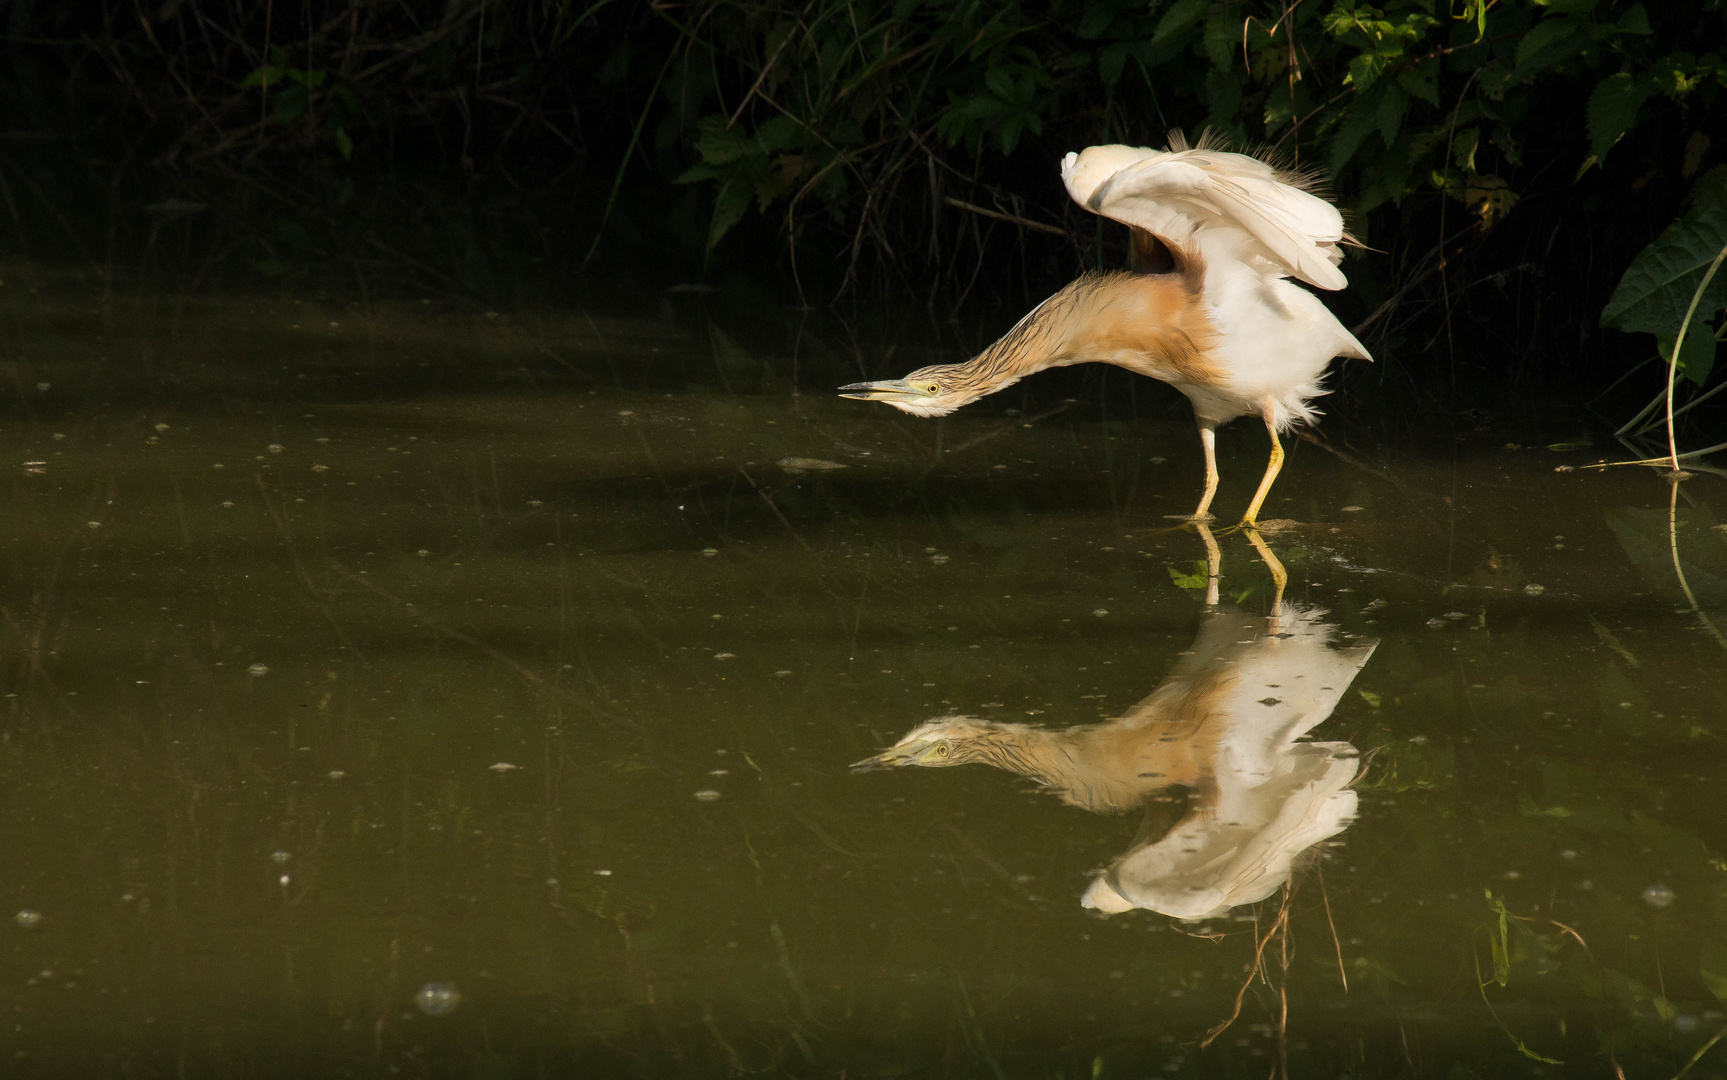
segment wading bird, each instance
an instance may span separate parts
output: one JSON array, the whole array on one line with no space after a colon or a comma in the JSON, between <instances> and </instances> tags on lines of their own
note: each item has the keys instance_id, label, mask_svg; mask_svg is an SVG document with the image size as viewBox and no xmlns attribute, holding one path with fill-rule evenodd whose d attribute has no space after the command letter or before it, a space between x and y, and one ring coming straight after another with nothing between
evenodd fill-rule
<instances>
[{"instance_id":1,"label":"wading bird","mask_svg":"<svg viewBox=\"0 0 1727 1080\"><path fill-rule=\"evenodd\" d=\"M1193 518L1205 520L1216 489L1215 427L1234 418L1257 414L1266 424L1272 447L1268 466L1241 524L1252 527L1284 459L1278 433L1316 418L1309 400L1323 393L1322 378L1333 357L1372 358L1316 296L1289 281L1290 276L1327 291L1345 288L1348 281L1338 268L1346 235L1338 209L1312 192L1313 180L1249 156L1216 149L1203 137L1193 148L1174 130L1164 151L1116 145L1092 147L1064 159L1061 175L1072 198L1090 211L1130 226L1130 271L1086 274L1036 307L1002 338L967 363L926 367L898 380L857 383L840 388L848 398L882 401L918 416L941 416L1043 369L1087 362L1109 363L1166 382L1186 395L1193 405L1204 452L1207 482Z\"/></svg>"},{"instance_id":2,"label":"wading bird","mask_svg":"<svg viewBox=\"0 0 1727 1080\"><path fill-rule=\"evenodd\" d=\"M1185 920L1208 919L1268 896L1288 881L1301 853L1346 829L1356 814L1357 751L1349 742L1306 739L1333 711L1376 647L1374 640L1343 641L1321 611L1287 604L1270 617L1253 617L1225 607L1208 609L1196 639L1156 690L1122 716L1096 724L1052 730L962 716L941 717L918 726L888 750L851 767L859 772L901 766L944 766L979 762L1033 779L1068 804L1097 813L1118 813L1144 805L1174 787L1187 789L1187 811L1176 823L1158 829L1151 814L1132 846L1091 882L1080 903L1109 914L1140 907Z\"/></svg>"}]
</instances>

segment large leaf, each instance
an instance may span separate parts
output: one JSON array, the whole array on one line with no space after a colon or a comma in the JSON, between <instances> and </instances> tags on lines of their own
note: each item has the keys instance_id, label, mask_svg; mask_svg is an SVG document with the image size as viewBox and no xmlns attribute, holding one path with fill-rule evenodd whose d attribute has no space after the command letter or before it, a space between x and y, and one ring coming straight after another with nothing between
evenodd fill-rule
<instances>
[{"instance_id":1,"label":"large leaf","mask_svg":"<svg viewBox=\"0 0 1727 1080\"><path fill-rule=\"evenodd\" d=\"M736 181L730 181L722 186L717 196L708 241L708 250L712 250L724 236L742 217L749 205L751 194L747 187Z\"/></svg>"},{"instance_id":2,"label":"large leaf","mask_svg":"<svg viewBox=\"0 0 1727 1080\"><path fill-rule=\"evenodd\" d=\"M1634 258L1602 312L1601 325L1626 331L1676 335L1707 267L1727 245L1727 188L1718 168L1701 177L1695 189L1697 198L1690 212L1674 222ZM1727 304L1727 273L1717 273L1698 305L1693 328L1707 333L1698 323Z\"/></svg>"},{"instance_id":3,"label":"large leaf","mask_svg":"<svg viewBox=\"0 0 1727 1080\"><path fill-rule=\"evenodd\" d=\"M1716 342L1710 327L1702 323L1701 319L1694 317L1685 339L1677 364L1678 372L1700 387L1706 382L1712 370L1716 354ZM1658 348L1663 361L1672 363L1676 334L1657 334Z\"/></svg>"},{"instance_id":4,"label":"large leaf","mask_svg":"<svg viewBox=\"0 0 1727 1080\"><path fill-rule=\"evenodd\" d=\"M1516 66L1509 78L1508 82L1518 82L1540 71L1568 60L1587 45L1589 40L1583 24L1571 18L1550 16L1535 25L1518 43L1515 54Z\"/></svg>"},{"instance_id":5,"label":"large leaf","mask_svg":"<svg viewBox=\"0 0 1727 1080\"><path fill-rule=\"evenodd\" d=\"M1587 101L1586 116L1592 156L1599 162L1635 123L1639 108L1650 92L1627 72L1621 72L1605 79L1597 85Z\"/></svg>"}]
</instances>

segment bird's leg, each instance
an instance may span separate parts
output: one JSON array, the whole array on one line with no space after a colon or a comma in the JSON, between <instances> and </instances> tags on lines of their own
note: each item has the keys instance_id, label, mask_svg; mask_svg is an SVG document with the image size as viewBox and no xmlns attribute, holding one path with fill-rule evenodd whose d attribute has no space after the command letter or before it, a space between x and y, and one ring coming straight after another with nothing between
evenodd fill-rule
<instances>
[{"instance_id":1,"label":"bird's leg","mask_svg":"<svg viewBox=\"0 0 1727 1080\"><path fill-rule=\"evenodd\" d=\"M1272 412L1268 407L1263 414L1271 444L1271 452L1267 467L1254 498L1241 521L1239 526L1250 528L1256 525L1259 511L1281 468L1285 455L1278 438Z\"/></svg>"},{"instance_id":2,"label":"bird's leg","mask_svg":"<svg viewBox=\"0 0 1727 1080\"><path fill-rule=\"evenodd\" d=\"M1212 533L1203 521L1195 521L1194 525L1206 547L1207 553L1208 578L1205 602L1206 606L1213 607L1219 603L1219 589L1221 558L1220 548Z\"/></svg>"},{"instance_id":3,"label":"bird's leg","mask_svg":"<svg viewBox=\"0 0 1727 1080\"><path fill-rule=\"evenodd\" d=\"M1204 492L1201 500L1193 515L1194 521L1203 521L1209 518L1209 509L1218 485L1218 475L1215 452L1215 424L1202 421L1199 424L1199 433L1203 449L1206 477Z\"/></svg>"},{"instance_id":4,"label":"bird's leg","mask_svg":"<svg viewBox=\"0 0 1727 1080\"><path fill-rule=\"evenodd\" d=\"M1274 593L1271 612L1272 628L1274 632L1278 632L1278 619L1281 613L1281 602L1287 583L1287 572L1255 528L1248 526L1243 531L1270 571L1274 582Z\"/></svg>"}]
</instances>

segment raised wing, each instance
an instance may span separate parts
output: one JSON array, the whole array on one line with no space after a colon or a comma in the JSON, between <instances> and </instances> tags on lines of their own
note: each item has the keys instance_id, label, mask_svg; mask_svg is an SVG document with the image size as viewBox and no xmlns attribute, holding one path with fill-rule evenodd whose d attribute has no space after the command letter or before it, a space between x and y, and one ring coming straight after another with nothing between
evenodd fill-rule
<instances>
[{"instance_id":1,"label":"raised wing","mask_svg":"<svg viewBox=\"0 0 1727 1080\"><path fill-rule=\"evenodd\" d=\"M1330 290L1345 288L1348 280L1338 268L1344 231L1341 215L1330 203L1292 184L1267 163L1245 155L1208 149L1182 149L1170 152L1105 145L1067 156L1062 175L1072 197L1092 212L1148 231L1175 244L1196 244L1209 259L1225 252L1250 265Z\"/></svg>"}]
</instances>

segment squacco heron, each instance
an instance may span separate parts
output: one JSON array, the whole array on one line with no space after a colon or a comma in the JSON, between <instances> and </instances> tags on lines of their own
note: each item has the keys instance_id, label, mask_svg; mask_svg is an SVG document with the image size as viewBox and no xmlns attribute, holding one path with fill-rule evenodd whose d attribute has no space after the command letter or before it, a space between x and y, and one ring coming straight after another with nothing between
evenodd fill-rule
<instances>
[{"instance_id":1,"label":"squacco heron","mask_svg":"<svg viewBox=\"0 0 1727 1080\"><path fill-rule=\"evenodd\" d=\"M1071 196L1086 209L1131 227L1130 271L1086 274L1037 306L1003 337L967 363L928 366L897 380L856 383L841 388L843 397L881 401L918 416L941 416L1044 369L1088 362L1108 363L1166 382L1190 398L1199 429L1206 467L1205 491L1192 517L1205 521L1216 490L1215 428L1239 416L1258 415L1272 440L1269 462L1241 524L1253 526L1284 460L1278 433L1317 418L1310 399L1324 394L1323 376L1334 357L1372 358L1316 296L1291 282L1291 277L1321 289L1340 290L1348 284L1338 265L1346 235L1339 210L1313 192L1314 181L1251 156L1215 149L1203 137L1194 148L1175 130L1163 151L1117 145L1095 146L1065 158L1061 174Z\"/></svg>"},{"instance_id":2,"label":"squacco heron","mask_svg":"<svg viewBox=\"0 0 1727 1080\"><path fill-rule=\"evenodd\" d=\"M1070 805L1101 814L1131 811L1172 786L1188 790L1188 811L1161 837L1144 835L1094 879L1080 902L1108 914L1142 907L1188 921L1212 918L1272 894L1288 880L1301 853L1348 828L1358 807L1352 785L1360 762L1350 743L1307 738L1333 711L1376 648L1376 641L1344 641L1319 610L1290 605L1272 617L1253 617L1228 608L1212 608L1204 616L1197 639L1155 691L1123 715L1100 723L1055 730L957 715L940 717L916 727L891 748L851 767L856 770L980 763L1031 778Z\"/></svg>"}]
</instances>

